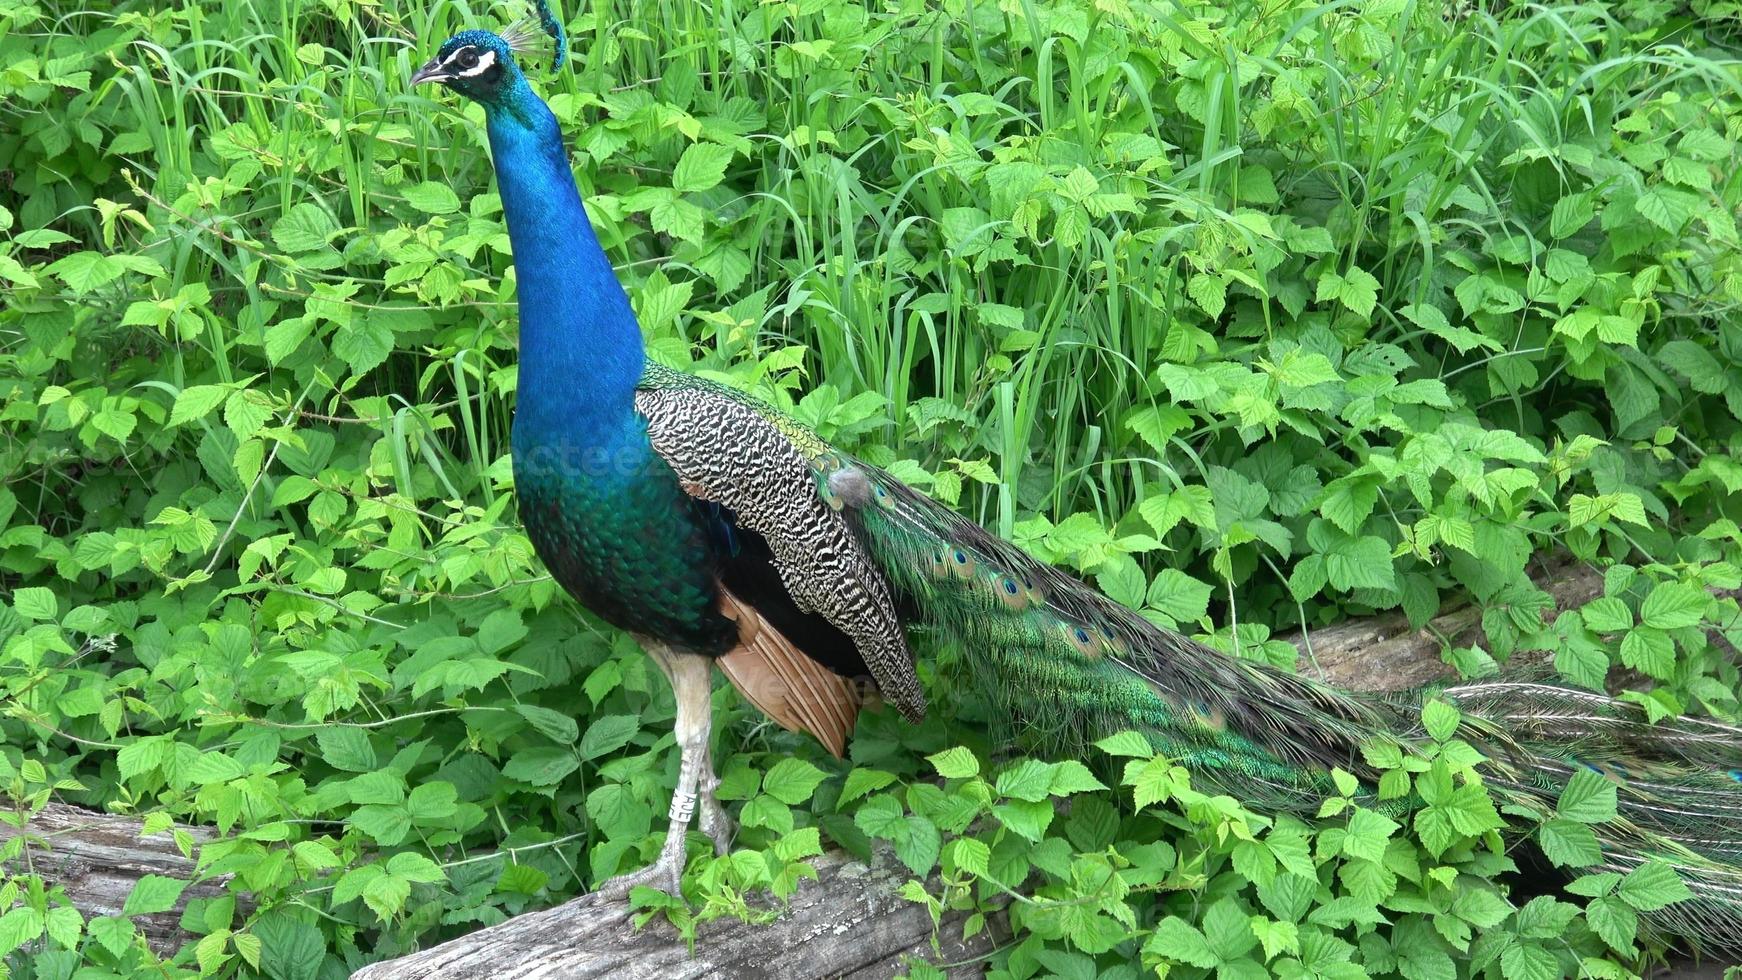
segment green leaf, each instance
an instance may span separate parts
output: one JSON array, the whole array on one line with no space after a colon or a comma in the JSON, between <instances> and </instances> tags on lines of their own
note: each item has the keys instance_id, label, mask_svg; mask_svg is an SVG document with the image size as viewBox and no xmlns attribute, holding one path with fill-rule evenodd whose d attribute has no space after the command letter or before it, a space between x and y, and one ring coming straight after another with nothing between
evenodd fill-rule
<instances>
[{"instance_id":1,"label":"green leaf","mask_svg":"<svg viewBox=\"0 0 1742 980\"><path fill-rule=\"evenodd\" d=\"M940 775L946 779L971 777L978 775L980 768L979 763L970 750L957 746L926 757Z\"/></svg>"},{"instance_id":2,"label":"green leaf","mask_svg":"<svg viewBox=\"0 0 1742 980\"><path fill-rule=\"evenodd\" d=\"M920 876L928 875L936 864L941 848L941 836L935 825L923 817L910 814L906 819L906 833L897 836L893 842L895 854L909 870Z\"/></svg>"},{"instance_id":3,"label":"green leaf","mask_svg":"<svg viewBox=\"0 0 1742 980\"><path fill-rule=\"evenodd\" d=\"M368 835L381 845L394 846L404 841L412 829L411 815L404 806L397 804L367 804L360 807L351 814L348 823Z\"/></svg>"},{"instance_id":4,"label":"green leaf","mask_svg":"<svg viewBox=\"0 0 1742 980\"><path fill-rule=\"evenodd\" d=\"M762 788L765 793L789 805L796 805L807 801L820 783L827 777L826 773L807 761L792 756L778 761L763 777Z\"/></svg>"},{"instance_id":5,"label":"green leaf","mask_svg":"<svg viewBox=\"0 0 1742 980\"><path fill-rule=\"evenodd\" d=\"M1617 788L1615 784L1598 773L1585 769L1576 770L1562 792L1557 805L1557 814L1564 819L1586 824L1602 823L1615 818L1617 811Z\"/></svg>"},{"instance_id":6,"label":"green leaf","mask_svg":"<svg viewBox=\"0 0 1742 980\"><path fill-rule=\"evenodd\" d=\"M424 782L412 788L404 804L407 813L415 822L428 822L444 820L457 813L457 789L452 783L439 780L432 782Z\"/></svg>"},{"instance_id":7,"label":"green leaf","mask_svg":"<svg viewBox=\"0 0 1742 980\"><path fill-rule=\"evenodd\" d=\"M543 746L516 753L503 768L503 774L509 778L519 780L535 786L547 786L554 785L578 769L580 764L572 749L558 747Z\"/></svg>"},{"instance_id":8,"label":"green leaf","mask_svg":"<svg viewBox=\"0 0 1742 980\"><path fill-rule=\"evenodd\" d=\"M836 807L843 808L845 804L894 783L897 778L892 774L881 770L861 768L854 768L847 776Z\"/></svg>"},{"instance_id":9,"label":"green leaf","mask_svg":"<svg viewBox=\"0 0 1742 980\"><path fill-rule=\"evenodd\" d=\"M1327 576L1331 585L1345 591L1363 588L1390 589L1395 587L1395 572L1391 556L1391 549L1383 539L1375 536L1358 537L1336 543L1324 556Z\"/></svg>"},{"instance_id":10,"label":"green leaf","mask_svg":"<svg viewBox=\"0 0 1742 980\"><path fill-rule=\"evenodd\" d=\"M54 621L58 615L58 601L52 591L48 588L32 586L17 589L12 598L12 609L21 617L27 620L41 622Z\"/></svg>"},{"instance_id":11,"label":"green leaf","mask_svg":"<svg viewBox=\"0 0 1742 980\"><path fill-rule=\"evenodd\" d=\"M701 242L705 233L707 212L686 200L675 198L658 202L648 213L655 230L685 241L694 243Z\"/></svg>"},{"instance_id":12,"label":"green leaf","mask_svg":"<svg viewBox=\"0 0 1742 980\"><path fill-rule=\"evenodd\" d=\"M292 255L314 251L325 247L339 232L339 227L326 209L310 201L303 201L294 205L288 213L274 222L271 231L273 242L284 252Z\"/></svg>"},{"instance_id":13,"label":"green leaf","mask_svg":"<svg viewBox=\"0 0 1742 980\"><path fill-rule=\"evenodd\" d=\"M1348 534L1355 534L1373 511L1379 495L1378 482L1368 479L1345 479L1333 482L1326 490L1325 497L1319 508L1321 513Z\"/></svg>"},{"instance_id":14,"label":"green leaf","mask_svg":"<svg viewBox=\"0 0 1742 980\"><path fill-rule=\"evenodd\" d=\"M1106 790L1106 786L1095 777L1085 765L1075 760L1065 760L1056 764L1053 769L1049 794L1053 796L1066 796L1084 792L1090 792Z\"/></svg>"},{"instance_id":15,"label":"green leaf","mask_svg":"<svg viewBox=\"0 0 1742 980\"><path fill-rule=\"evenodd\" d=\"M1144 946L1144 951L1151 955L1207 969L1217 966L1220 960L1203 933L1176 916L1169 916L1158 923Z\"/></svg>"},{"instance_id":16,"label":"green leaf","mask_svg":"<svg viewBox=\"0 0 1742 980\"><path fill-rule=\"evenodd\" d=\"M890 839L904 827L902 806L892 797L886 794L869 798L854 815L854 825L867 836Z\"/></svg>"},{"instance_id":17,"label":"green leaf","mask_svg":"<svg viewBox=\"0 0 1742 980\"><path fill-rule=\"evenodd\" d=\"M1342 845L1343 852L1353 858L1360 858L1375 862L1382 862L1392 834L1401 828L1398 823L1375 811L1359 807L1351 813Z\"/></svg>"},{"instance_id":18,"label":"green leaf","mask_svg":"<svg viewBox=\"0 0 1742 980\"><path fill-rule=\"evenodd\" d=\"M1630 906L1639 911L1652 911L1692 897L1692 893L1669 864L1654 861L1643 865L1626 875L1617 889L1617 895Z\"/></svg>"},{"instance_id":19,"label":"green leaf","mask_svg":"<svg viewBox=\"0 0 1742 980\"><path fill-rule=\"evenodd\" d=\"M1658 629L1647 626L1641 626L1630 631L1623 636L1620 648L1622 662L1627 666L1644 672L1653 677L1667 680L1673 673L1675 656L1673 643L1667 634Z\"/></svg>"},{"instance_id":20,"label":"green leaf","mask_svg":"<svg viewBox=\"0 0 1742 980\"><path fill-rule=\"evenodd\" d=\"M1663 583L1656 586L1647 596L1640 610L1640 620L1642 625L1658 629L1674 629L1698 625L1712 598L1705 592L1697 587L1675 583Z\"/></svg>"},{"instance_id":21,"label":"green leaf","mask_svg":"<svg viewBox=\"0 0 1742 980\"><path fill-rule=\"evenodd\" d=\"M458 197L452 188L444 184L432 181L424 181L403 191L406 199L414 208L426 214L436 215L453 214L461 208Z\"/></svg>"},{"instance_id":22,"label":"green leaf","mask_svg":"<svg viewBox=\"0 0 1742 980\"><path fill-rule=\"evenodd\" d=\"M1540 824L1537 834L1544 855L1556 866L1586 867L1601 861L1601 849L1594 832L1584 824L1565 819L1553 819Z\"/></svg>"},{"instance_id":23,"label":"green leaf","mask_svg":"<svg viewBox=\"0 0 1742 980\"><path fill-rule=\"evenodd\" d=\"M1622 900L1611 897L1600 897L1592 900L1586 908L1586 921L1594 932L1611 948L1623 953L1631 954L1638 929L1638 914Z\"/></svg>"},{"instance_id":24,"label":"green leaf","mask_svg":"<svg viewBox=\"0 0 1742 980\"><path fill-rule=\"evenodd\" d=\"M672 188L679 193L688 193L709 190L721 182L725 169L734 154L729 148L712 143L696 143L686 149L673 172Z\"/></svg>"},{"instance_id":25,"label":"green leaf","mask_svg":"<svg viewBox=\"0 0 1742 980\"><path fill-rule=\"evenodd\" d=\"M1249 917L1233 899L1223 899L1210 906L1202 918L1203 932L1207 943L1219 960L1225 963L1237 959L1258 944L1258 939L1251 927Z\"/></svg>"},{"instance_id":26,"label":"green leaf","mask_svg":"<svg viewBox=\"0 0 1742 980\"><path fill-rule=\"evenodd\" d=\"M1425 706L1422 713L1423 723L1432 739L1442 742L1449 740L1457 730L1461 722L1461 716L1456 708L1442 700L1434 699Z\"/></svg>"},{"instance_id":27,"label":"green leaf","mask_svg":"<svg viewBox=\"0 0 1742 980\"><path fill-rule=\"evenodd\" d=\"M363 730L348 726L336 726L317 730L316 739L323 759L329 764L340 770L362 773L375 769L378 764L376 753Z\"/></svg>"},{"instance_id":28,"label":"green leaf","mask_svg":"<svg viewBox=\"0 0 1742 980\"><path fill-rule=\"evenodd\" d=\"M315 980L325 959L326 944L319 928L284 913L273 914L269 913L253 926L253 933L259 938L261 945L260 959L263 970L273 980Z\"/></svg>"},{"instance_id":29,"label":"green leaf","mask_svg":"<svg viewBox=\"0 0 1742 980\"><path fill-rule=\"evenodd\" d=\"M332 349L350 368L354 374L363 374L382 364L393 350L394 338L391 330L383 319L370 316L355 319L349 326L342 326L336 330L332 339Z\"/></svg>"},{"instance_id":30,"label":"green leaf","mask_svg":"<svg viewBox=\"0 0 1742 980\"><path fill-rule=\"evenodd\" d=\"M0 917L0 956L6 955L41 936L45 930L46 922L42 912L33 907L25 906L12 909Z\"/></svg>"},{"instance_id":31,"label":"green leaf","mask_svg":"<svg viewBox=\"0 0 1742 980\"><path fill-rule=\"evenodd\" d=\"M1127 730L1119 732L1096 741L1094 745L1108 755L1147 758L1155 753L1147 738L1134 731Z\"/></svg>"},{"instance_id":32,"label":"green leaf","mask_svg":"<svg viewBox=\"0 0 1742 980\"><path fill-rule=\"evenodd\" d=\"M105 949L113 955L119 956L125 950L132 946L135 927L130 919L116 916L102 916L91 919L86 926L88 933Z\"/></svg>"},{"instance_id":33,"label":"green leaf","mask_svg":"<svg viewBox=\"0 0 1742 980\"><path fill-rule=\"evenodd\" d=\"M997 804L993 808L994 818L1005 827L1014 833L1033 843L1040 843L1055 816L1055 811L1051 802L1033 802L1017 799Z\"/></svg>"},{"instance_id":34,"label":"green leaf","mask_svg":"<svg viewBox=\"0 0 1742 980\"><path fill-rule=\"evenodd\" d=\"M82 251L70 254L47 266L45 271L61 279L79 297L116 279L126 271L126 267L112 256L90 251Z\"/></svg>"},{"instance_id":35,"label":"green leaf","mask_svg":"<svg viewBox=\"0 0 1742 980\"><path fill-rule=\"evenodd\" d=\"M570 715L535 705L521 703L515 705L515 710L532 725L534 729L555 741L564 744L574 743L579 735L578 724Z\"/></svg>"},{"instance_id":36,"label":"green leaf","mask_svg":"<svg viewBox=\"0 0 1742 980\"><path fill-rule=\"evenodd\" d=\"M1514 941L1501 954L1502 973L1506 980L1558 980L1563 975L1558 962L1553 954L1537 945Z\"/></svg>"},{"instance_id":37,"label":"green leaf","mask_svg":"<svg viewBox=\"0 0 1742 980\"><path fill-rule=\"evenodd\" d=\"M1589 192L1581 192L1561 198L1553 207L1550 222L1550 235L1556 239L1565 239L1582 229L1594 216L1593 195Z\"/></svg>"},{"instance_id":38,"label":"green leaf","mask_svg":"<svg viewBox=\"0 0 1742 980\"><path fill-rule=\"evenodd\" d=\"M1633 624L1632 613L1621 599L1609 596L1604 596L1593 600L1579 609L1585 623L1591 630L1601 633L1621 632L1632 628Z\"/></svg>"},{"instance_id":39,"label":"green leaf","mask_svg":"<svg viewBox=\"0 0 1742 980\"><path fill-rule=\"evenodd\" d=\"M1034 802L1048 799L1053 779L1054 765L1034 759L1023 759L1000 772L996 781L996 790L1001 796Z\"/></svg>"},{"instance_id":40,"label":"green leaf","mask_svg":"<svg viewBox=\"0 0 1742 980\"><path fill-rule=\"evenodd\" d=\"M1209 599L1213 593L1211 586L1175 569L1161 569L1151 581L1144 598L1144 604L1178 622L1194 622L1207 615Z\"/></svg>"},{"instance_id":41,"label":"green leaf","mask_svg":"<svg viewBox=\"0 0 1742 980\"><path fill-rule=\"evenodd\" d=\"M124 903L122 914L129 916L165 912L175 907L188 882L180 879L154 874L146 874L137 881Z\"/></svg>"},{"instance_id":42,"label":"green leaf","mask_svg":"<svg viewBox=\"0 0 1742 980\"><path fill-rule=\"evenodd\" d=\"M633 715L605 715L597 718L590 724L579 745L579 751L582 759L591 760L618 750L628 743L640 729L640 717Z\"/></svg>"}]
</instances>

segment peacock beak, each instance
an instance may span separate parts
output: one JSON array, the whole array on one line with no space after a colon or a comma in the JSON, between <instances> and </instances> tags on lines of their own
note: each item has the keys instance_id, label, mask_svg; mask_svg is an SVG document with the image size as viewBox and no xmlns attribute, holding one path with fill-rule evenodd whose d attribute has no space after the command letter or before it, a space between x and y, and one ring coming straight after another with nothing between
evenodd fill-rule
<instances>
[{"instance_id":1,"label":"peacock beak","mask_svg":"<svg viewBox=\"0 0 1742 980\"><path fill-rule=\"evenodd\" d=\"M413 86L423 83L442 83L452 76L445 72L439 58L431 59L427 62L410 77L409 84Z\"/></svg>"}]
</instances>

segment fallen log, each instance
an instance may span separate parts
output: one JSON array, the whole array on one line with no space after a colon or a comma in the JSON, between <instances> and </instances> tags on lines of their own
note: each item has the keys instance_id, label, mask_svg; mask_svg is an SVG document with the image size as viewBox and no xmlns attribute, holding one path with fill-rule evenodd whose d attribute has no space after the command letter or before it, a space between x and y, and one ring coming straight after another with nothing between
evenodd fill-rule
<instances>
[{"instance_id":1,"label":"fallen log","mask_svg":"<svg viewBox=\"0 0 1742 980\"><path fill-rule=\"evenodd\" d=\"M1456 670L1441 657L1442 648L1468 646L1479 641L1482 609L1473 605L1450 606L1421 628L1412 628L1403 613L1395 612L1349 620L1302 634L1299 630L1281 637L1301 650L1297 668L1300 673L1349 690L1404 691L1456 677ZM1553 599L1555 613L1582 606L1603 594L1603 574L1578 562L1550 565L1532 578ZM1545 652L1533 651L1521 654L1507 665L1509 672L1532 669L1550 658Z\"/></svg>"},{"instance_id":2,"label":"fallen log","mask_svg":"<svg viewBox=\"0 0 1742 980\"><path fill-rule=\"evenodd\" d=\"M911 874L887 851L879 850L870 866L835 852L815 859L819 880L805 884L774 921L758 925L727 918L701 925L693 953L667 925L653 925L636 931L624 906L589 895L540 912L529 913L420 952L367 966L351 975L353 980L589 980L684 980L688 978L768 976L787 978L845 977L860 980L891 977L910 956L955 966L946 975L965 978L982 975L978 961L1009 934L1001 921L964 943L960 912L945 915L933 950L934 926L926 909L896 894Z\"/></svg>"},{"instance_id":3,"label":"fallen log","mask_svg":"<svg viewBox=\"0 0 1742 980\"><path fill-rule=\"evenodd\" d=\"M19 856L3 865L7 874L39 874L50 884L62 887L75 907L87 917L121 915L129 894L142 878L152 874L190 882L195 876L195 861L182 853L174 838L176 829L190 835L196 846L217 836L209 827L178 827L142 837L143 821L134 817L100 813L80 807L50 802L19 827L0 821L0 847L16 837L25 838ZM175 908L164 912L132 915L133 922L154 950L167 955L191 937L178 926L183 909L190 899L219 897L225 893L222 880L194 883L185 888Z\"/></svg>"}]
</instances>

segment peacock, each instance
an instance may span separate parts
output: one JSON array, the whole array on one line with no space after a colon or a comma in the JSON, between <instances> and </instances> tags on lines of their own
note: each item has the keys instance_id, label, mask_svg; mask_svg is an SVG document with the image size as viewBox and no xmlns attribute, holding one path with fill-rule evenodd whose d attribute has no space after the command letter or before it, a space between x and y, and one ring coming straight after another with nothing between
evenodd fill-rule
<instances>
[{"instance_id":1,"label":"peacock","mask_svg":"<svg viewBox=\"0 0 1742 980\"><path fill-rule=\"evenodd\" d=\"M1596 693L1539 682L1480 681L1401 697L1355 694L1215 650L1158 626L908 487L883 470L835 450L800 424L743 393L648 361L638 322L585 213L558 122L515 61L551 36L560 68L568 39L545 0L536 0L541 25L455 34L410 79L444 86L482 106L518 279L521 358L511 448L518 507L528 537L557 582L597 616L634 635L673 686L680 765L663 848L652 867L605 882L599 890L619 898L639 884L677 893L692 819L724 854L733 825L718 801L709 740L712 671L717 665L743 696L781 726L809 733L841 757L869 691L914 722L928 710L913 654L941 637L965 651L964 682L1058 744L1078 745L1131 728L1209 783L1255 807L1310 816L1331 788L1333 767L1376 782L1362 746L1387 742L1407 752L1425 738L1420 709L1429 693L1461 709L1458 734L1482 751L1484 781L1510 810L1547 814L1575 772L1592 769L1618 785L1620 818L1599 827L1603 869L1624 872L1656 859L1674 864L1696 897L1654 913L1658 930L1716 950L1742 951L1742 729L1703 719L1650 724L1630 704Z\"/></svg>"}]
</instances>

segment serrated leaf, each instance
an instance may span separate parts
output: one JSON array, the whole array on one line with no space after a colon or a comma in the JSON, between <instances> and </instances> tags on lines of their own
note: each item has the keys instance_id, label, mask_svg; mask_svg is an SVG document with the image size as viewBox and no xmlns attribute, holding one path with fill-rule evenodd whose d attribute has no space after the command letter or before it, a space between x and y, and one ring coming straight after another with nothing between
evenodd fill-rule
<instances>
[{"instance_id":1,"label":"serrated leaf","mask_svg":"<svg viewBox=\"0 0 1742 980\"><path fill-rule=\"evenodd\" d=\"M640 729L640 719L634 715L605 715L597 718L590 724L579 745L579 752L583 759L591 760L615 751L627 744Z\"/></svg>"},{"instance_id":2,"label":"serrated leaf","mask_svg":"<svg viewBox=\"0 0 1742 980\"><path fill-rule=\"evenodd\" d=\"M1617 811L1617 788L1615 784L1598 773L1585 769L1576 770L1562 792L1557 805L1557 814L1564 819L1587 824L1602 823L1615 818Z\"/></svg>"},{"instance_id":3,"label":"serrated leaf","mask_svg":"<svg viewBox=\"0 0 1742 980\"><path fill-rule=\"evenodd\" d=\"M1677 583L1663 583L1656 586L1647 596L1640 609L1640 621L1643 626L1664 630L1695 626L1701 621L1704 611L1710 604L1710 596L1698 587Z\"/></svg>"},{"instance_id":4,"label":"serrated leaf","mask_svg":"<svg viewBox=\"0 0 1742 980\"><path fill-rule=\"evenodd\" d=\"M1637 911L1652 911L1692 897L1692 893L1670 865L1656 860L1639 867L1625 876L1618 887L1616 895Z\"/></svg>"},{"instance_id":5,"label":"serrated leaf","mask_svg":"<svg viewBox=\"0 0 1742 980\"><path fill-rule=\"evenodd\" d=\"M673 173L672 188L679 193L689 193L707 190L719 184L733 153L728 147L710 143L696 143L686 148Z\"/></svg>"},{"instance_id":6,"label":"serrated leaf","mask_svg":"<svg viewBox=\"0 0 1742 980\"><path fill-rule=\"evenodd\" d=\"M453 214L460 209L459 198L453 189L444 184L432 181L425 181L404 190L404 195L411 206L426 214L435 215Z\"/></svg>"},{"instance_id":7,"label":"serrated leaf","mask_svg":"<svg viewBox=\"0 0 1742 980\"><path fill-rule=\"evenodd\" d=\"M779 760L764 776L762 786L764 792L788 805L797 805L808 800L827 774L807 761L792 757Z\"/></svg>"},{"instance_id":8,"label":"serrated leaf","mask_svg":"<svg viewBox=\"0 0 1742 980\"><path fill-rule=\"evenodd\" d=\"M58 613L58 601L53 592L45 587L32 586L18 589L12 594L12 608L21 617L29 621L44 622L56 620Z\"/></svg>"},{"instance_id":9,"label":"serrated leaf","mask_svg":"<svg viewBox=\"0 0 1742 980\"><path fill-rule=\"evenodd\" d=\"M124 903L122 914L129 916L165 912L175 907L188 881L156 874L146 874L137 881Z\"/></svg>"},{"instance_id":10,"label":"serrated leaf","mask_svg":"<svg viewBox=\"0 0 1742 980\"><path fill-rule=\"evenodd\" d=\"M503 767L503 774L509 778L519 780L535 786L547 786L556 784L579 768L580 764L572 749L546 746L517 752Z\"/></svg>"},{"instance_id":11,"label":"serrated leaf","mask_svg":"<svg viewBox=\"0 0 1742 980\"><path fill-rule=\"evenodd\" d=\"M338 225L324 208L310 201L296 203L285 215L274 222L271 231L273 242L283 251L292 255L310 252L325 247L339 231Z\"/></svg>"},{"instance_id":12,"label":"serrated leaf","mask_svg":"<svg viewBox=\"0 0 1742 980\"><path fill-rule=\"evenodd\" d=\"M522 703L515 705L515 710L533 726L536 730L557 742L567 744L574 743L579 736L578 724L570 715L540 706Z\"/></svg>"},{"instance_id":13,"label":"serrated leaf","mask_svg":"<svg viewBox=\"0 0 1742 980\"><path fill-rule=\"evenodd\" d=\"M966 747L957 746L926 757L940 776L947 779L972 777L979 774L980 769L978 761Z\"/></svg>"}]
</instances>

